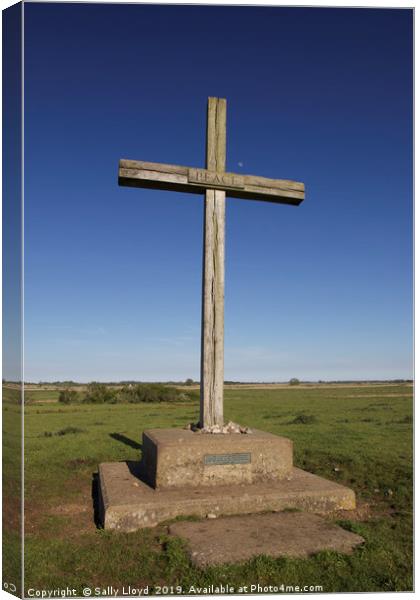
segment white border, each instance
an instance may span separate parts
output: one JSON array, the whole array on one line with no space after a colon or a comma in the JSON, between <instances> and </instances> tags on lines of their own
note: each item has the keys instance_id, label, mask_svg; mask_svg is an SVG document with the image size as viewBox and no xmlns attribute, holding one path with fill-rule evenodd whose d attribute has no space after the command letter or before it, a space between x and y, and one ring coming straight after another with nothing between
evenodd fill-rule
<instances>
[{"instance_id":1,"label":"white border","mask_svg":"<svg viewBox=\"0 0 420 600\"><path fill-rule=\"evenodd\" d=\"M162 0L158 2L151 0L144 0L140 2L129 2L122 0L94 0L87 2L80 0L41 0L41 2L60 3L68 2L77 3L116 4L170 4L181 5L264 6L295 7L365 8L415 8L415 2L405 2L401 0L383 0L379 3L372 0L365 0L354 3L344 4L332 3L325 0L314 0L308 4L291 0L287 2L276 1L266 2L239 0L233 0L229 2L222 0L212 0L207 2L187 0L180 1L172 0ZM22 383L24 379L24 92L24 3L22 3L22 35L21 39L22 47L22 125L21 151L22 155L22 246L22 285L21 289L22 341ZM22 587L24 591L24 470L22 469ZM24 417L23 388L22 384L22 465L24 465ZM0 0L0 6L2 10L17 3L9 0ZM396 595L396 593L386 593L380 592L374 596L387 599ZM343 594L316 594L321 598L335 598ZM262 595L250 596L257 599L266 598L281 597L281 595ZM0 589L0 598L12 598L16 597ZM417 46L414 42L414 65L418 64L418 51ZM414 153L414 175L417 171L418 163L418 157ZM414 234L417 229L417 216L414 211ZM415 244L415 264L418 264L418 249ZM417 139L417 129L415 121L414 134L414 146ZM301 598L309 594L294 594L294 596ZM415 574L417 575L419 566L415 562ZM413 92L417 92L417 80L414 79L415 87ZM35 2L38 0L25 0L25 3ZM193 596L197 598L209 598L209 596ZM417 355L414 362L417 368ZM418 94L414 93L414 98L418 98ZM231 596L217 596L226 598ZM1 173L1 160L0 162L0 175ZM0 215L0 227L1 225L1 213ZM408 595L414 595L410 591Z\"/></svg>"}]
</instances>

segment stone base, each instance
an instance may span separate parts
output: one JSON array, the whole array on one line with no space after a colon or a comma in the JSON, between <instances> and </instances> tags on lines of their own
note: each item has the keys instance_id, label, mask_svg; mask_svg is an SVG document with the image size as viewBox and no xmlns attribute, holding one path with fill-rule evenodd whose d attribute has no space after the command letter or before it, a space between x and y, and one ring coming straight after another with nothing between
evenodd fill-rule
<instances>
[{"instance_id":1,"label":"stone base","mask_svg":"<svg viewBox=\"0 0 420 600\"><path fill-rule=\"evenodd\" d=\"M169 534L183 538L186 542L192 563L199 567L204 568L209 566L247 561L258 555L263 555L277 557L282 556L304 558L321 551L328 550L348 554L365 541L361 536L345 530L317 515L300 512L282 512L220 518L213 521L179 521L170 525ZM260 591L256 588L248 591Z\"/></svg>"},{"instance_id":2,"label":"stone base","mask_svg":"<svg viewBox=\"0 0 420 600\"><path fill-rule=\"evenodd\" d=\"M142 468L148 483L155 488L211 486L216 485L246 484L282 479L290 473L293 467L293 444L290 439L255 429L251 434L232 433L228 434L218 434L202 433L178 428L146 430L143 434Z\"/></svg>"},{"instance_id":3,"label":"stone base","mask_svg":"<svg viewBox=\"0 0 420 600\"><path fill-rule=\"evenodd\" d=\"M339 509L352 510L356 505L354 492L350 489L297 468L293 468L289 476L281 480L251 484L235 485L202 486L194 488L176 488L154 489L140 479L140 463L103 463L99 466L100 486L100 515L104 528L127 532L146 527L152 527L163 521L186 515L204 517L211 513L217 516L223 515L248 514L296 508L309 512L326 513Z\"/></svg>"}]
</instances>

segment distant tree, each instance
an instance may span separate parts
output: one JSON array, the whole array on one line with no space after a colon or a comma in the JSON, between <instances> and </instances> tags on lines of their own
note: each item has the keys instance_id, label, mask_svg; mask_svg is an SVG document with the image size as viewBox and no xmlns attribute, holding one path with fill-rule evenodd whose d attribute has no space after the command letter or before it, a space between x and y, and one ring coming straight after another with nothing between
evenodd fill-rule
<instances>
[{"instance_id":1,"label":"distant tree","mask_svg":"<svg viewBox=\"0 0 420 600\"><path fill-rule=\"evenodd\" d=\"M119 403L153 403L178 401L184 401L189 399L189 395L183 394L175 387L155 383L147 384L144 383L123 385L121 388L111 387L102 383L91 382L87 387L87 389L82 398L83 403L103 404L108 403L112 404Z\"/></svg>"},{"instance_id":2,"label":"distant tree","mask_svg":"<svg viewBox=\"0 0 420 600\"><path fill-rule=\"evenodd\" d=\"M95 382L91 382L87 387L87 391L83 401L85 403L103 404L104 403L113 403L117 402L117 395L116 390L108 388L105 384Z\"/></svg>"},{"instance_id":3,"label":"distant tree","mask_svg":"<svg viewBox=\"0 0 420 600\"><path fill-rule=\"evenodd\" d=\"M189 378L187 380L186 378L185 385L186 385L190 386L194 384L194 383L193 379Z\"/></svg>"},{"instance_id":4,"label":"distant tree","mask_svg":"<svg viewBox=\"0 0 420 600\"><path fill-rule=\"evenodd\" d=\"M300 383L299 379L295 378L291 378L289 382L289 385L299 385Z\"/></svg>"},{"instance_id":5,"label":"distant tree","mask_svg":"<svg viewBox=\"0 0 420 600\"><path fill-rule=\"evenodd\" d=\"M78 401L79 397L78 393L74 390L69 389L65 389L60 392L59 397L59 402L63 403L64 404L69 404L74 403Z\"/></svg>"},{"instance_id":6,"label":"distant tree","mask_svg":"<svg viewBox=\"0 0 420 600\"><path fill-rule=\"evenodd\" d=\"M119 390L117 396L118 402L139 403L153 403L179 401L185 400L186 398L185 394L183 394L175 387L156 383L148 384L143 383L132 386L125 386Z\"/></svg>"}]
</instances>

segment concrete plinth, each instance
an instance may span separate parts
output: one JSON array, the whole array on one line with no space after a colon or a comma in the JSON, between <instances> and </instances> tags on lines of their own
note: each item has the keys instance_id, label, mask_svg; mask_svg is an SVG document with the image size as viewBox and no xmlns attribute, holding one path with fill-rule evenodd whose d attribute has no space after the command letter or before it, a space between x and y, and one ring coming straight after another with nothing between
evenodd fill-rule
<instances>
[{"instance_id":1,"label":"concrete plinth","mask_svg":"<svg viewBox=\"0 0 420 600\"><path fill-rule=\"evenodd\" d=\"M257 483L257 482L283 479L293 470L293 442L289 439L254 429L251 434L214 434L200 433L178 428L146 430L143 434L143 451L142 466L147 482L156 489Z\"/></svg>"},{"instance_id":2,"label":"concrete plinth","mask_svg":"<svg viewBox=\"0 0 420 600\"><path fill-rule=\"evenodd\" d=\"M100 484L100 512L103 525L106 529L130 532L141 528L155 526L160 522L180 516L192 515L204 517L211 513L217 516L222 515L247 514L269 511L281 511L288 508L298 508L309 512L326 513L339 509L351 510L355 508L355 494L351 489L298 469L294 467L286 478L264 482L245 484L155 489L141 480L140 463L102 463L99 468Z\"/></svg>"}]
</instances>

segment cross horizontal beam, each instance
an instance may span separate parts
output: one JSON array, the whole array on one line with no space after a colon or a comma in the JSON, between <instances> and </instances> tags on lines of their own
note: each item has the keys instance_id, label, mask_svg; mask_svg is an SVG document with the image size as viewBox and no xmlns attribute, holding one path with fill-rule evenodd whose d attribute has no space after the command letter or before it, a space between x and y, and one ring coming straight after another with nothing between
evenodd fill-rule
<instances>
[{"instance_id":1,"label":"cross horizontal beam","mask_svg":"<svg viewBox=\"0 0 420 600\"><path fill-rule=\"evenodd\" d=\"M305 194L304 183L288 180L273 179L255 176L213 171L200 168L193 168L167 164L121 159L119 163L119 184L124 186L168 190L191 193L202 194L208 189L223 190L227 196L246 199L252 199L284 204L298 205L304 200Z\"/></svg>"}]
</instances>

